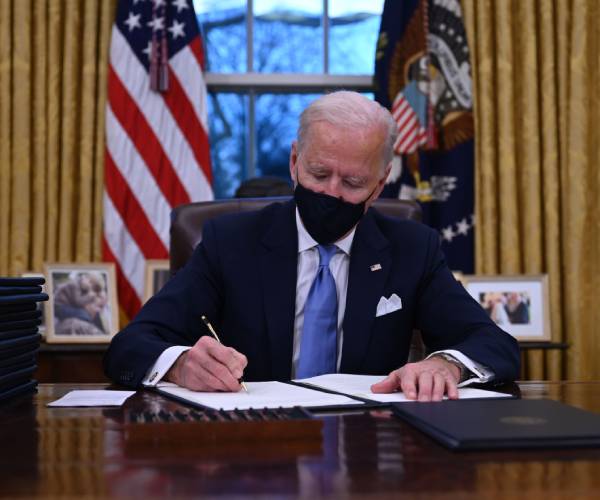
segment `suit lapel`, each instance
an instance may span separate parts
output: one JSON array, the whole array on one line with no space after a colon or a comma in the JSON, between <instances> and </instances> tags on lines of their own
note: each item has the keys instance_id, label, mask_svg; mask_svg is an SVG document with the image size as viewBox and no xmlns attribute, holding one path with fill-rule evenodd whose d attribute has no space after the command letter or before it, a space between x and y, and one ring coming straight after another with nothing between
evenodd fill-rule
<instances>
[{"instance_id":1,"label":"suit lapel","mask_svg":"<svg viewBox=\"0 0 600 500\"><path fill-rule=\"evenodd\" d=\"M268 219L261 241L263 245L263 251L260 257L261 274L263 282L263 287L265 314L270 345L270 355L272 375L273 380L286 380L290 378L293 346L293 335L296 292L297 258L297 233L295 219L295 206L293 202L288 202L278 209L273 217Z\"/></svg>"},{"instance_id":2,"label":"suit lapel","mask_svg":"<svg viewBox=\"0 0 600 500\"><path fill-rule=\"evenodd\" d=\"M391 268L391 255L388 241L379 230L370 210L358 225L352 246L349 270L349 276L345 314L343 324L343 331L344 335L340 371L345 374L360 371L372 334L372 328L375 317L378 302L383 294L385 285ZM372 271L370 267L377 264L381 265L381 269Z\"/></svg>"}]
</instances>

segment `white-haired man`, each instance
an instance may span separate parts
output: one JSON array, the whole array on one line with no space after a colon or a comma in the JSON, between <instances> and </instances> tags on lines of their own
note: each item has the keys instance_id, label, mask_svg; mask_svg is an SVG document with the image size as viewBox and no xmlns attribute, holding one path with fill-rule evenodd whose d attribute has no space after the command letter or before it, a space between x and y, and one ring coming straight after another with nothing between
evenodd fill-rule
<instances>
[{"instance_id":1,"label":"white-haired man","mask_svg":"<svg viewBox=\"0 0 600 500\"><path fill-rule=\"evenodd\" d=\"M418 223L386 217L369 207L382 191L391 163L396 124L387 110L356 92L339 91L317 99L301 115L297 141L292 144L289 165L295 188L291 202L273 204L260 211L222 217L205 224L202 240L187 264L113 341L105 359L105 370L113 380L130 385L153 384L164 378L194 390L239 391L239 380L286 380L333 372L389 375L373 386L374 392L404 391L409 398L425 401L457 397L457 384L468 381L511 380L518 376L519 354L515 340L500 329L454 279L441 254L438 233ZM419 328L428 347L434 352L427 360L406 364L414 328ZM216 323L223 345L212 338L200 319L203 314Z\"/></svg>"}]
</instances>

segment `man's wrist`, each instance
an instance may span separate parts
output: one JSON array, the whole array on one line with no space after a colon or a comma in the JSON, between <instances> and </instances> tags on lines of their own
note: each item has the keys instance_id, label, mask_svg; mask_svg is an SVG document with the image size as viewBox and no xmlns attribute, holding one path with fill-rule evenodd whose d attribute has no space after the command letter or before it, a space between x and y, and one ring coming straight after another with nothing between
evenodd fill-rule
<instances>
[{"instance_id":1,"label":"man's wrist","mask_svg":"<svg viewBox=\"0 0 600 500\"><path fill-rule=\"evenodd\" d=\"M185 361L188 351L185 351L179 355L179 356L165 375L165 379L178 385L182 387L184 382L182 376L183 370L183 365Z\"/></svg>"},{"instance_id":2,"label":"man's wrist","mask_svg":"<svg viewBox=\"0 0 600 500\"><path fill-rule=\"evenodd\" d=\"M433 354L432 358L439 358L444 360L448 363L458 368L459 374L458 378L457 383L460 383L467 379L469 371L460 361L450 354L443 352Z\"/></svg>"}]
</instances>

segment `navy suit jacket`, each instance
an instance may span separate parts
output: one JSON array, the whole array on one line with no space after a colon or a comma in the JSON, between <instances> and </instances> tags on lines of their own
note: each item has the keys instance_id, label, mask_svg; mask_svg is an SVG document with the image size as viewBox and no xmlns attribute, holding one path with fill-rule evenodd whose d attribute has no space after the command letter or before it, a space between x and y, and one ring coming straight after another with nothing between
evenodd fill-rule
<instances>
[{"instance_id":1,"label":"navy suit jacket","mask_svg":"<svg viewBox=\"0 0 600 500\"><path fill-rule=\"evenodd\" d=\"M255 212L224 216L207 222L203 229L203 238L187 264L142 309L132 322L114 337L104 360L106 374L116 382L131 386L139 386L147 371L166 348L175 345L191 345L208 332L201 319L204 314L213 323L223 343L246 355L249 361L243 377L248 381L289 380L291 376L296 292L297 256L297 232L295 220L295 205L293 201L282 204L277 203ZM420 329L426 346L431 350L451 348L492 369L498 380L515 380L519 373L519 352L517 342L493 323L481 307L454 278L441 253L438 233L419 223L385 216L371 208L358 224L351 250L346 308L343 324L344 335L340 372L345 373L368 374L386 374L407 362L413 328ZM382 296L389 298L394 292L402 299L402 309L376 318L377 304ZM372 264L381 264L381 270L371 271Z\"/></svg>"}]
</instances>

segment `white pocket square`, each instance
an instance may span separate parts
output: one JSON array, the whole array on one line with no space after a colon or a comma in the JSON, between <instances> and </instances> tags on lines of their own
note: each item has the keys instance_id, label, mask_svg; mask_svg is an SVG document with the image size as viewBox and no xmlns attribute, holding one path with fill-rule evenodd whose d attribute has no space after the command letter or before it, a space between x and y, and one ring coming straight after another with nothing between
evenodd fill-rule
<instances>
[{"instance_id":1,"label":"white pocket square","mask_svg":"<svg viewBox=\"0 0 600 500\"><path fill-rule=\"evenodd\" d=\"M393 312L402 309L402 302L399 296L393 293L388 300L383 296L381 297L377 306L376 317L382 316Z\"/></svg>"}]
</instances>

